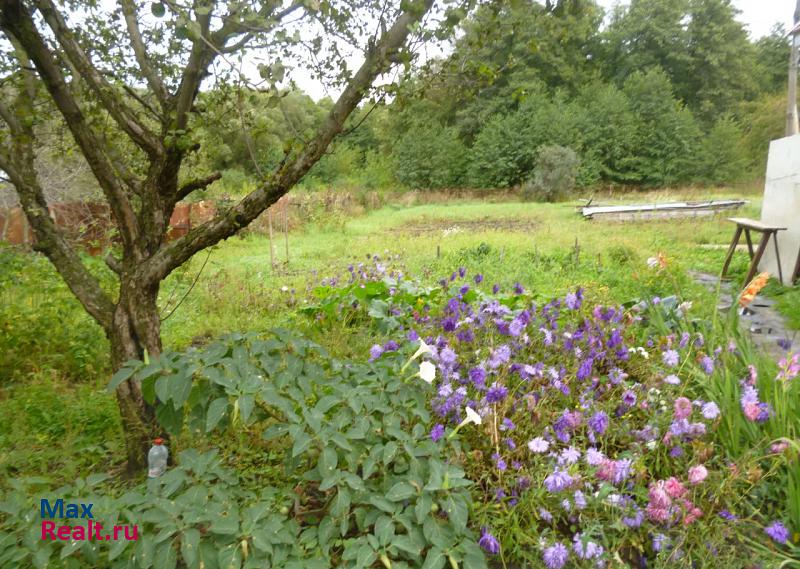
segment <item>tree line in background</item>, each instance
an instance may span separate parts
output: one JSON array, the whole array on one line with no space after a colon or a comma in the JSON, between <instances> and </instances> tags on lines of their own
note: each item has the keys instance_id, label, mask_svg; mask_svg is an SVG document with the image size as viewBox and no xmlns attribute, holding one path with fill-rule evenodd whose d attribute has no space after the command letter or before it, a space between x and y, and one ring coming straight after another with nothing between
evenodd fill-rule
<instances>
[{"instance_id":1,"label":"tree line in background","mask_svg":"<svg viewBox=\"0 0 800 569\"><path fill-rule=\"evenodd\" d=\"M730 0L635 0L606 14L594 0L562 0L554 1L517 0L483 5L464 24L450 56L429 62L423 71L402 85L391 101L363 107L350 119L349 131L311 171L305 186L346 185L370 188L523 187L531 198L554 199L559 195L541 181L562 175L582 186L605 184L650 187L692 183L725 184L752 180L763 175L769 140L783 136L788 39L779 25L766 37L751 41ZM307 136L330 108L329 99L316 103L301 92L289 91L279 100L248 91L234 96L217 92L204 93L205 105L216 110L205 129L211 150L209 168L223 171L222 189L233 194L279 162L284 152L282 140ZM551 173L548 164L562 169Z\"/></svg>"}]
</instances>

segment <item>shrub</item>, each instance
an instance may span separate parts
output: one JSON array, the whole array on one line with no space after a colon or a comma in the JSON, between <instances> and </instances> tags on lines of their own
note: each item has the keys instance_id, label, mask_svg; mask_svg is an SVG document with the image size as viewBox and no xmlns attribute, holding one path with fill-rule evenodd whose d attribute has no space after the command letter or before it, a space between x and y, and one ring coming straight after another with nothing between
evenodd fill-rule
<instances>
[{"instance_id":1,"label":"shrub","mask_svg":"<svg viewBox=\"0 0 800 569\"><path fill-rule=\"evenodd\" d=\"M574 189L580 163L576 154L572 149L559 146L543 146L538 149L537 154L536 167L532 178L522 186L522 198L527 201L540 201L553 202L568 198Z\"/></svg>"},{"instance_id":2,"label":"shrub","mask_svg":"<svg viewBox=\"0 0 800 569\"><path fill-rule=\"evenodd\" d=\"M395 177L403 184L412 188L443 188L461 185L465 164L466 150L459 138L456 129L441 126L437 124L426 124L424 125L412 125L409 129L396 143L393 150L395 165Z\"/></svg>"},{"instance_id":3,"label":"shrub","mask_svg":"<svg viewBox=\"0 0 800 569\"><path fill-rule=\"evenodd\" d=\"M156 416L167 431L178 435L186 424L194 432L210 432L222 427L265 428L263 438L284 450L285 485L269 492L296 496L292 519L277 518L265 529L246 531L243 517L245 503L230 508L222 538L208 534L209 550L237 549L242 540L252 540L254 561L280 566L288 558L305 567L314 560L319 566L368 567L380 559L385 566L440 566L449 559L469 567L485 567L484 557L468 527L469 484L457 462L447 455L447 448L430 440L426 427L430 418L420 381L404 371L404 356L392 353L377 366L333 360L321 347L286 331L277 330L272 338L260 339L253 335L231 335L205 349L163 354L148 364L132 363L114 376L110 389L127 380L141 381L144 397L156 407Z\"/></svg>"}]
</instances>

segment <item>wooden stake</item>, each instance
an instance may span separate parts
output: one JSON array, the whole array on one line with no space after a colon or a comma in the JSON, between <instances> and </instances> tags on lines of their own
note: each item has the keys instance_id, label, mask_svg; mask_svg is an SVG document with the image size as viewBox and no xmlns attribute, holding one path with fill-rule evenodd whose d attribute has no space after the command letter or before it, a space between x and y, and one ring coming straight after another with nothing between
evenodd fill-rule
<instances>
[{"instance_id":1,"label":"wooden stake","mask_svg":"<svg viewBox=\"0 0 800 569\"><path fill-rule=\"evenodd\" d=\"M288 198L285 198L284 203L283 213L284 231L285 242L286 258L286 264L289 265L289 252L288 229Z\"/></svg>"},{"instance_id":2,"label":"wooden stake","mask_svg":"<svg viewBox=\"0 0 800 569\"><path fill-rule=\"evenodd\" d=\"M272 209L269 207L268 212L269 242L271 267L274 272L275 269L275 262L273 244L273 237L272 214Z\"/></svg>"}]
</instances>

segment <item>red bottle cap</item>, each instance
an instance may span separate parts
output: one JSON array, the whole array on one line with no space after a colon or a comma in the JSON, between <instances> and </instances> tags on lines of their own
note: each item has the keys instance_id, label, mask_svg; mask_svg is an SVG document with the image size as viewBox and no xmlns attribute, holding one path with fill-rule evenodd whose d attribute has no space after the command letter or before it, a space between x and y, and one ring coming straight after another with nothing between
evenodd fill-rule
<instances>
[{"instance_id":1,"label":"red bottle cap","mask_svg":"<svg viewBox=\"0 0 800 569\"><path fill-rule=\"evenodd\" d=\"M163 443L164 442L162 438L157 438L154 440L154 444L158 445L162 445Z\"/></svg>"}]
</instances>

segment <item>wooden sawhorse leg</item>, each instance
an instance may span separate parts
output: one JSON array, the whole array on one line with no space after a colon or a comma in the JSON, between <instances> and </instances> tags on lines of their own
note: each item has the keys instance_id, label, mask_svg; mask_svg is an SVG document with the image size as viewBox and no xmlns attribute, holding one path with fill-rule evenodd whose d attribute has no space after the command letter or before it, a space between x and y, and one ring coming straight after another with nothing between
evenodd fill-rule
<instances>
[{"instance_id":1,"label":"wooden sawhorse leg","mask_svg":"<svg viewBox=\"0 0 800 569\"><path fill-rule=\"evenodd\" d=\"M767 247L771 234L770 230L763 233L754 257L752 260L748 273L744 281L744 286L748 285L754 277L758 269L758 265L763 254Z\"/></svg>"},{"instance_id":2,"label":"wooden sawhorse leg","mask_svg":"<svg viewBox=\"0 0 800 569\"><path fill-rule=\"evenodd\" d=\"M726 275L731 261L737 245L741 236L743 230L741 226L737 225L733 238L732 242L725 259L721 276L723 279ZM800 263L800 256L797 262Z\"/></svg>"}]
</instances>

